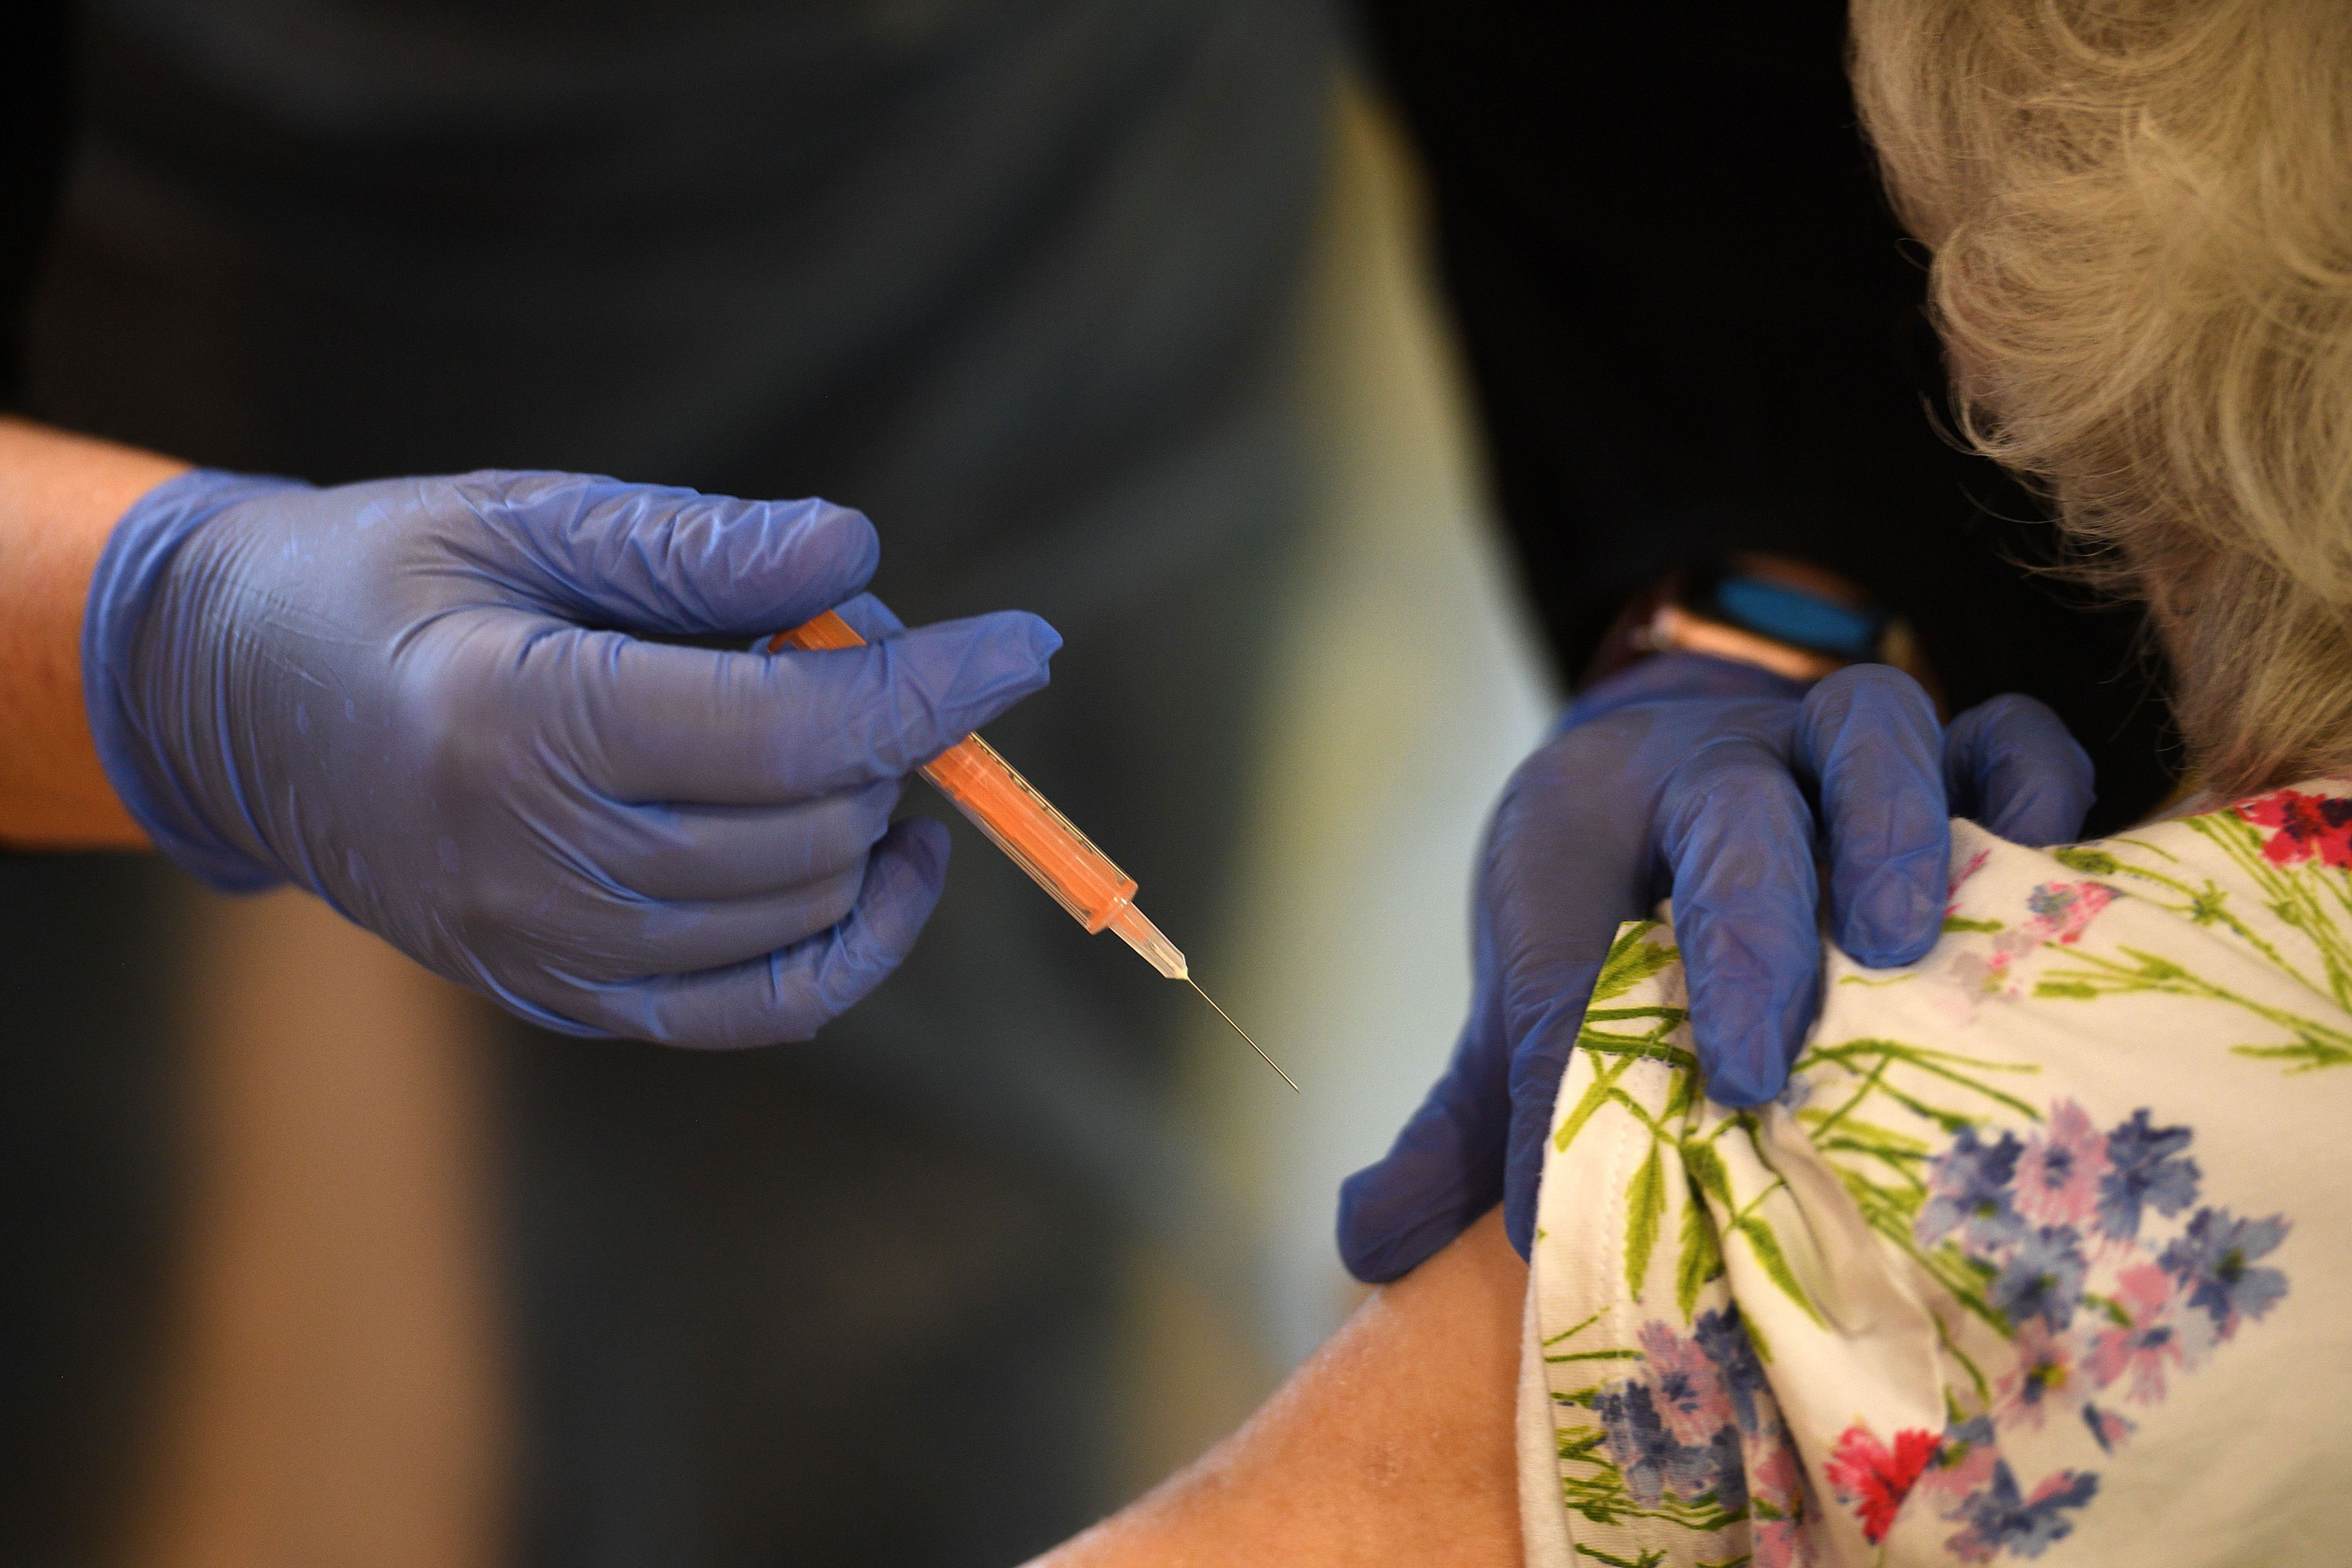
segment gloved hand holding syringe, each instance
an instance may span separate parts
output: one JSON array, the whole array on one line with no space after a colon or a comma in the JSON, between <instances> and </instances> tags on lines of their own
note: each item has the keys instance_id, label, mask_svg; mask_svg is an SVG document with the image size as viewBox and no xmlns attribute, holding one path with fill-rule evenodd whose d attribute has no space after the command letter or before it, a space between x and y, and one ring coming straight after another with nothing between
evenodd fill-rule
<instances>
[{"instance_id":1,"label":"gloved hand holding syringe","mask_svg":"<svg viewBox=\"0 0 2352 1568\"><path fill-rule=\"evenodd\" d=\"M1184 980L1297 1092L1298 1086L1191 977L1185 957L1132 903L1139 884L1118 867L977 734L970 734L921 769L922 774L1091 934L1109 928L1165 977ZM862 647L866 640L838 614L829 611L767 641L770 653L789 646L810 652Z\"/></svg>"}]
</instances>

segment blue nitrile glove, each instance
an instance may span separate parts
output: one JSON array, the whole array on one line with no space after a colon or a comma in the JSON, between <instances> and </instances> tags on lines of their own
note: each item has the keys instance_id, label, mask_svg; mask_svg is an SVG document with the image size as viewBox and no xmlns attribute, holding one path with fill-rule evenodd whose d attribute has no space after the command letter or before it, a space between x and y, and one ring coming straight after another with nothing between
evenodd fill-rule
<instances>
[{"instance_id":1,"label":"blue nitrile glove","mask_svg":"<svg viewBox=\"0 0 2352 1568\"><path fill-rule=\"evenodd\" d=\"M2091 763L2053 712L2027 697L2003 696L1968 712L1941 735L1929 700L1915 682L1885 665L1846 668L1808 689L1748 665L1680 652L1654 657L1597 686L1568 708L1549 740L1516 772L1491 821L1477 883L1473 1007L1448 1069L1383 1159L1343 1185L1338 1228L1344 1262L1361 1280L1399 1278L1501 1200L1512 1244L1527 1255L1552 1103L1598 972L1621 922L1646 916L1669 891L1690 991L1693 1031L1710 1095L1727 1105L1755 1104L1777 1095L1815 1013L1821 970L1816 853L1829 862L1829 929L1839 946L1874 967L1916 961L1936 941L1948 894L1950 813L1965 814L2013 841L2041 845L2073 838L2092 800Z\"/></svg>"},{"instance_id":2,"label":"blue nitrile glove","mask_svg":"<svg viewBox=\"0 0 2352 1568\"><path fill-rule=\"evenodd\" d=\"M751 502L565 474L490 472L325 488L201 470L165 482L119 522L95 573L82 641L88 712L110 781L161 849L211 885L235 891L293 881L431 967L554 1030L717 1047L803 1039L864 996L904 958L940 894L949 839L935 821L888 822L906 774L1045 683L1057 635L1036 617L1013 612L904 632L863 650L767 654L642 640L639 635L743 638L793 625L859 593L879 550L866 518L821 501Z\"/></svg>"}]
</instances>

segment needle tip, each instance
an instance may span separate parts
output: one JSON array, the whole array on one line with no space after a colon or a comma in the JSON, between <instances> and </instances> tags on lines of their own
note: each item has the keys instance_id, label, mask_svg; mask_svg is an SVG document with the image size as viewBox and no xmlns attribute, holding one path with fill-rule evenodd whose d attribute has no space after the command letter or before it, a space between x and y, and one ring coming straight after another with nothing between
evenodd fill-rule
<instances>
[{"instance_id":1,"label":"needle tip","mask_svg":"<svg viewBox=\"0 0 2352 1568\"><path fill-rule=\"evenodd\" d=\"M1302 1093L1295 1081L1223 1010L1188 974L1185 980L1231 1028L1244 1040L1267 1065L1280 1076L1295 1093Z\"/></svg>"}]
</instances>

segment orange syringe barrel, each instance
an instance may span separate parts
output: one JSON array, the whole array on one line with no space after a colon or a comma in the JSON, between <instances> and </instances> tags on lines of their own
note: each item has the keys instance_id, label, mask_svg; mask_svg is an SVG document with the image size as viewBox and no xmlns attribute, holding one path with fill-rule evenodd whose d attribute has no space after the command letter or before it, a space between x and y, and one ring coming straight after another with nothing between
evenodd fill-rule
<instances>
[{"instance_id":1,"label":"orange syringe barrel","mask_svg":"<svg viewBox=\"0 0 2352 1568\"><path fill-rule=\"evenodd\" d=\"M1167 978L1187 977L1185 958L1133 905L1138 885L979 736L971 733L925 767L920 772L1091 934L1112 928ZM837 614L828 611L799 627L775 634L768 645L771 652L787 646L814 651L846 649L864 645L864 640Z\"/></svg>"}]
</instances>

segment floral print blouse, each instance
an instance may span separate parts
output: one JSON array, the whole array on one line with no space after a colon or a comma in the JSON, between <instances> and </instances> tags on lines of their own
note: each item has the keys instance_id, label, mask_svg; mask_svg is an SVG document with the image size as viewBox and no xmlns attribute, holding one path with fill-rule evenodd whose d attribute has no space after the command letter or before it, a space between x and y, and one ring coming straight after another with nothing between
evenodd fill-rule
<instances>
[{"instance_id":1,"label":"floral print blouse","mask_svg":"<svg viewBox=\"0 0 2352 1568\"><path fill-rule=\"evenodd\" d=\"M1706 1101L1689 1050L1682 975L1668 925L1625 926L1603 971L1558 1100L1539 1202L1521 1406L1522 1499L1530 1563L1620 1565L2305 1563L2345 1560L2352 1409L2352 781L2321 781L2095 843L2032 852L1958 822L1945 938L1919 964L1874 971L1831 952L1821 1017L1780 1101L1746 1112Z\"/></svg>"}]
</instances>

